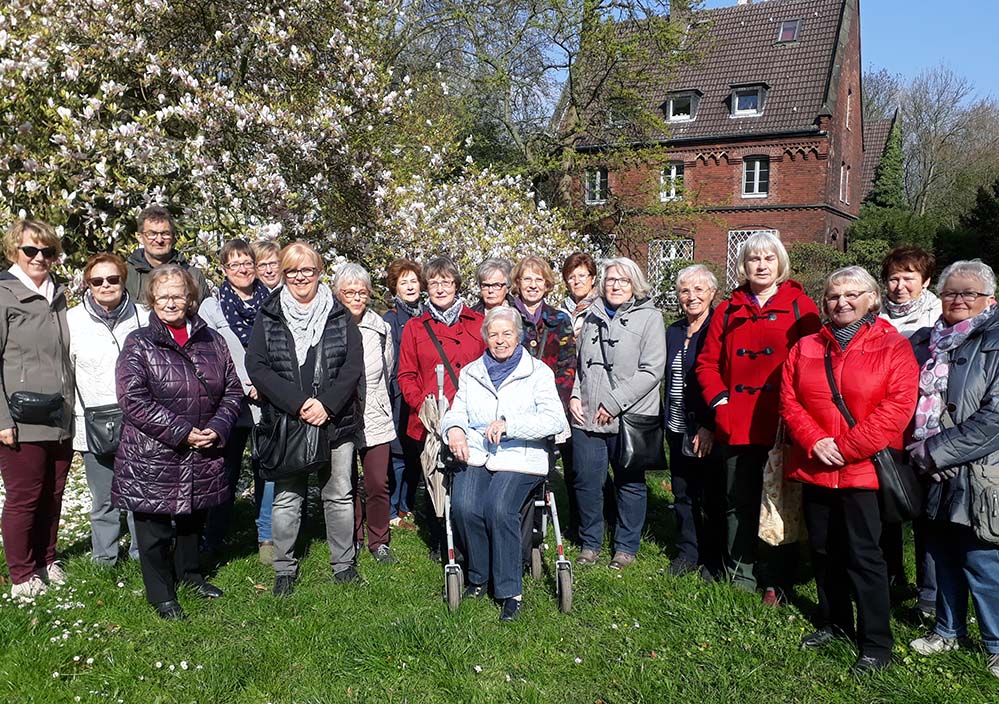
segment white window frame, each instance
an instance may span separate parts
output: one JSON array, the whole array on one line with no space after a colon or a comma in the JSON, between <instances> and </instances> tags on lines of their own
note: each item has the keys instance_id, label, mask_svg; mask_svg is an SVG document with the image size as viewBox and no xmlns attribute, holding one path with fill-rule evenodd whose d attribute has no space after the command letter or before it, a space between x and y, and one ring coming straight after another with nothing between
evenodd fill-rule
<instances>
[{"instance_id":1,"label":"white window frame","mask_svg":"<svg viewBox=\"0 0 999 704\"><path fill-rule=\"evenodd\" d=\"M669 163L662 168L661 175L660 202L666 202L679 201L683 199L685 171L685 164L681 161L675 161Z\"/></svg>"},{"instance_id":2,"label":"white window frame","mask_svg":"<svg viewBox=\"0 0 999 704\"><path fill-rule=\"evenodd\" d=\"M606 167L587 167L584 172L584 203L588 205L598 205L606 203L609 190L609 175Z\"/></svg>"},{"instance_id":3,"label":"white window frame","mask_svg":"<svg viewBox=\"0 0 999 704\"><path fill-rule=\"evenodd\" d=\"M732 89L731 104L732 109L731 118L753 117L762 115L764 111L764 103L766 91L765 86L744 86ZM740 110L738 106L738 102L740 94L747 95L755 93L757 98L757 108L750 110Z\"/></svg>"},{"instance_id":4,"label":"white window frame","mask_svg":"<svg viewBox=\"0 0 999 704\"><path fill-rule=\"evenodd\" d=\"M652 289L658 297L658 303L666 307L675 308L680 304L671 280L679 272L674 262L681 261L694 261L694 240L689 238L653 240L649 242L647 262L647 272Z\"/></svg>"},{"instance_id":5,"label":"white window frame","mask_svg":"<svg viewBox=\"0 0 999 704\"><path fill-rule=\"evenodd\" d=\"M673 94L668 97L666 104L666 117L668 122L691 122L695 120L698 106L698 95L694 92L682 92ZM684 98L689 99L690 103L690 110L689 115L674 115L674 100Z\"/></svg>"},{"instance_id":6,"label":"white window frame","mask_svg":"<svg viewBox=\"0 0 999 704\"><path fill-rule=\"evenodd\" d=\"M728 289L734 289L738 284L737 266L744 244L751 236L762 233L775 235L779 238L779 231L775 229L744 229L742 230L729 230L727 236L726 281Z\"/></svg>"},{"instance_id":7,"label":"white window frame","mask_svg":"<svg viewBox=\"0 0 999 704\"><path fill-rule=\"evenodd\" d=\"M765 198L769 196L769 189L772 176L771 161L768 155L755 155L747 157L743 160L741 187L743 198ZM760 173L761 171L760 164L766 161L767 169L767 187L765 191L760 191ZM747 192L746 185L746 178L749 172L751 162L756 165L753 171L753 182L754 190Z\"/></svg>"},{"instance_id":8,"label":"white window frame","mask_svg":"<svg viewBox=\"0 0 999 704\"><path fill-rule=\"evenodd\" d=\"M851 169L850 165L845 165L845 176L843 188L843 202L848 205L850 204L850 181Z\"/></svg>"},{"instance_id":9,"label":"white window frame","mask_svg":"<svg viewBox=\"0 0 999 704\"><path fill-rule=\"evenodd\" d=\"M789 43L797 41L800 35L802 24L802 20L800 19L783 20L778 27L778 32L777 43ZM793 38L789 39L783 39L784 31L785 27L790 24L795 24L795 29Z\"/></svg>"}]
</instances>

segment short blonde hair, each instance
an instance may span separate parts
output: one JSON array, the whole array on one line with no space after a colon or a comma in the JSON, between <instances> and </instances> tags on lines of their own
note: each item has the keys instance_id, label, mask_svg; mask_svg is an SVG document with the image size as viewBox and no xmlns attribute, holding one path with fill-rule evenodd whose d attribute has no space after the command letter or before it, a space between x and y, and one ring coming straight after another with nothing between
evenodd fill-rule
<instances>
[{"instance_id":1,"label":"short blonde hair","mask_svg":"<svg viewBox=\"0 0 999 704\"><path fill-rule=\"evenodd\" d=\"M742 246L736 269L739 285L745 284L748 280L746 268L748 258L753 254L762 254L771 253L776 254L778 261L778 268L776 280L777 285L789 279L791 274L789 256L778 235L770 232L757 232L749 237Z\"/></svg>"},{"instance_id":2,"label":"short blonde hair","mask_svg":"<svg viewBox=\"0 0 999 704\"><path fill-rule=\"evenodd\" d=\"M535 271L541 274L544 280L546 293L553 291L556 280L555 275L549 264L542 257L532 255L522 259L517 262L512 271L512 285L511 289L513 294L520 296L519 281L522 275L527 271Z\"/></svg>"},{"instance_id":3,"label":"short blonde hair","mask_svg":"<svg viewBox=\"0 0 999 704\"><path fill-rule=\"evenodd\" d=\"M308 261L310 265L315 267L321 272L324 268L324 263L321 256L318 253L309 243L302 241L296 241L286 246L281 250L280 257L280 266L282 277L286 271L300 266L303 262Z\"/></svg>"},{"instance_id":4,"label":"short blonde hair","mask_svg":"<svg viewBox=\"0 0 999 704\"><path fill-rule=\"evenodd\" d=\"M281 251L280 245L271 240L258 240L250 244L253 255L254 261L264 259L272 255L279 258Z\"/></svg>"},{"instance_id":5,"label":"short blonde hair","mask_svg":"<svg viewBox=\"0 0 999 704\"><path fill-rule=\"evenodd\" d=\"M717 278L711 270L703 264L693 264L682 269L678 272L676 277L675 288L678 293L684 281L692 279L699 279L703 280L708 284L710 288L717 290L719 286Z\"/></svg>"},{"instance_id":6,"label":"short blonde hair","mask_svg":"<svg viewBox=\"0 0 999 704\"><path fill-rule=\"evenodd\" d=\"M855 283L866 292L872 293L874 298L869 310L876 314L880 312L882 303L879 285L873 276L863 268L859 266L848 266L835 271L828 276L823 293L823 303L831 287L846 282Z\"/></svg>"},{"instance_id":7,"label":"short blonde hair","mask_svg":"<svg viewBox=\"0 0 999 704\"><path fill-rule=\"evenodd\" d=\"M189 271L176 264L164 264L153 269L144 280L139 302L151 308L153 307L155 287L165 279L178 278L184 283L187 306L185 314L189 317L198 311L200 288Z\"/></svg>"},{"instance_id":8,"label":"short blonde hair","mask_svg":"<svg viewBox=\"0 0 999 704\"><path fill-rule=\"evenodd\" d=\"M17 221L12 225L4 236L3 245L4 255L11 264L17 261L17 252L22 245L25 233L32 235L46 247L55 248L57 257L62 251L61 242L53 227L47 223L39 220L24 219Z\"/></svg>"},{"instance_id":9,"label":"short blonde hair","mask_svg":"<svg viewBox=\"0 0 999 704\"><path fill-rule=\"evenodd\" d=\"M632 282L632 294L636 300L649 297L651 288L644 274L634 261L626 257L619 257L605 260L599 276L598 289L603 297L606 293L606 283L607 273L610 268L617 268Z\"/></svg>"}]
</instances>

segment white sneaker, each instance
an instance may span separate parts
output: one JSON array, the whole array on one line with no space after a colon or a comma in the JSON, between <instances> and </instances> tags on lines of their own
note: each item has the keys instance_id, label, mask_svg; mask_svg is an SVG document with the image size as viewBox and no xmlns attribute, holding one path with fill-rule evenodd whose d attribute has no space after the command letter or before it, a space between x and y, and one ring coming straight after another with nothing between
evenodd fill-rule
<instances>
[{"instance_id":1,"label":"white sneaker","mask_svg":"<svg viewBox=\"0 0 999 704\"><path fill-rule=\"evenodd\" d=\"M57 585L64 585L67 581L67 576L65 572L57 562L53 562L47 566L44 570L39 571L39 574L46 583Z\"/></svg>"},{"instance_id":2,"label":"white sneaker","mask_svg":"<svg viewBox=\"0 0 999 704\"><path fill-rule=\"evenodd\" d=\"M968 644L967 638L946 638L934 632L931 632L926 635L910 642L910 646L918 653L925 656L928 656L959 649L963 644L966 648Z\"/></svg>"},{"instance_id":3,"label":"white sneaker","mask_svg":"<svg viewBox=\"0 0 999 704\"><path fill-rule=\"evenodd\" d=\"M987 666L990 673L991 674L999 679L999 653L994 654L989 654L988 657Z\"/></svg>"},{"instance_id":4,"label":"white sneaker","mask_svg":"<svg viewBox=\"0 0 999 704\"><path fill-rule=\"evenodd\" d=\"M13 600L24 601L31 600L40 595L45 593L47 589L45 584L36 573L26 581L18 584L12 584L10 593Z\"/></svg>"}]
</instances>

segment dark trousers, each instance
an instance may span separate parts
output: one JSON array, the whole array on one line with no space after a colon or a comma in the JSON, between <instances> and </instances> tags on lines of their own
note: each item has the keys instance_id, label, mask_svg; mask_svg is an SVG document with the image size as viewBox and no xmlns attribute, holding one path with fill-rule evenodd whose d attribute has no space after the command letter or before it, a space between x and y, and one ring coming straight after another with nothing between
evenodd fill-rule
<instances>
[{"instance_id":1,"label":"dark trousers","mask_svg":"<svg viewBox=\"0 0 999 704\"><path fill-rule=\"evenodd\" d=\"M227 485L229 490L227 499L220 504L208 510L204 533L204 541L206 549L215 550L220 549L229 531L237 487L242 468L243 457L251 430L250 426L237 425L231 431L224 448L224 457Z\"/></svg>"},{"instance_id":2,"label":"dark trousers","mask_svg":"<svg viewBox=\"0 0 999 704\"><path fill-rule=\"evenodd\" d=\"M565 483L568 503L568 515L564 518L563 534L570 540L574 542L578 541L578 508L575 494L572 488L575 482L575 471L573 461L573 446L570 438L558 446L559 454L562 461L563 478Z\"/></svg>"},{"instance_id":3,"label":"dark trousers","mask_svg":"<svg viewBox=\"0 0 999 704\"><path fill-rule=\"evenodd\" d=\"M399 442L402 449L402 454L392 453L391 458L391 471L389 475L390 507L390 519L398 517L399 512L414 513L416 506L416 495L422 472L420 460L420 454L423 448L423 442L412 439L405 435L405 428L403 428Z\"/></svg>"},{"instance_id":4,"label":"dark trousers","mask_svg":"<svg viewBox=\"0 0 999 704\"><path fill-rule=\"evenodd\" d=\"M682 451L684 434L667 431L666 438L670 453L671 484L674 497L673 511L677 529L677 559L692 566L705 565L713 572L719 571L722 566L724 513L724 490L723 473L720 460L714 453L704 458L687 457Z\"/></svg>"},{"instance_id":5,"label":"dark trousers","mask_svg":"<svg viewBox=\"0 0 999 704\"><path fill-rule=\"evenodd\" d=\"M881 659L890 657L893 642L890 626L890 604L887 568L879 543L882 529L877 491L865 489L830 489L805 484L802 498L804 515L808 533L819 603L818 626L834 627L856 640L861 654ZM856 604L857 622L854 628L853 602Z\"/></svg>"},{"instance_id":6,"label":"dark trousers","mask_svg":"<svg viewBox=\"0 0 999 704\"><path fill-rule=\"evenodd\" d=\"M141 569L148 602L155 604L176 599L176 587L179 582L197 583L203 581L199 565L199 545L200 535L205 522L205 511L196 511L191 514L178 514L174 515L134 512L134 517Z\"/></svg>"},{"instance_id":7,"label":"dark trousers","mask_svg":"<svg viewBox=\"0 0 999 704\"><path fill-rule=\"evenodd\" d=\"M889 523L885 522L882 526L882 533L880 541L880 545L886 563L889 580L889 584L893 586L903 586L907 584L907 579L904 566L904 556L903 523Z\"/></svg>"},{"instance_id":8,"label":"dark trousers","mask_svg":"<svg viewBox=\"0 0 999 704\"><path fill-rule=\"evenodd\" d=\"M368 532L368 548L373 552L381 546L389 544L389 515L390 507L389 474L390 446L388 442L371 447L360 449L358 454L363 470L364 497L355 489L355 540L360 545L364 545L364 523L366 519Z\"/></svg>"},{"instance_id":9,"label":"dark trousers","mask_svg":"<svg viewBox=\"0 0 999 704\"><path fill-rule=\"evenodd\" d=\"M935 611L937 596L937 582L935 562L934 557L928 547L928 535L931 529L931 521L923 515L913 521L913 537L916 566L916 583L918 591L918 607L928 611Z\"/></svg>"},{"instance_id":10,"label":"dark trousers","mask_svg":"<svg viewBox=\"0 0 999 704\"><path fill-rule=\"evenodd\" d=\"M34 572L54 562L63 495L72 456L71 440L60 442L19 443L15 449L0 444L0 469L6 494L0 524L4 550L12 582L18 584L28 581Z\"/></svg>"}]
</instances>

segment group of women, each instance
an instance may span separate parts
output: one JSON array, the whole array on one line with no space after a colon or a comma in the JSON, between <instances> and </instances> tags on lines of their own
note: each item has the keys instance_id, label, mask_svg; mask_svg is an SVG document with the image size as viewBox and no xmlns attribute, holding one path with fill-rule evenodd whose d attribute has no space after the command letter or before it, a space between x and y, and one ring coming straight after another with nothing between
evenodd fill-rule
<instances>
[{"instance_id":1,"label":"group of women","mask_svg":"<svg viewBox=\"0 0 999 704\"><path fill-rule=\"evenodd\" d=\"M0 464L7 495L1 526L14 597L32 598L67 577L54 555L62 493L74 448L82 453L92 498L93 560L107 565L117 562L121 510L129 511L130 555L139 558L148 599L164 619L184 618L176 591L181 584L207 599L223 596L202 574L200 554L223 546L249 437L279 426L322 459L275 465L251 458L260 559L274 567L274 595L289 596L299 575L295 547L302 526L310 473L317 473L333 577L339 583L359 582L357 553L365 544L377 561L391 564L390 528L412 529L423 444L428 432L439 433L455 463L451 496L455 531L467 565L467 598L494 595L503 621L517 618L522 602L521 507L561 457L570 497L569 535L578 544L577 567L601 563L606 531L610 532L609 568L623 571L636 560L646 519L646 473L621 459L625 426L631 416L661 416L670 458L678 543L669 572L726 580L779 606L796 575L795 547L764 548L758 538L763 471L777 439L787 435L786 480L803 484L802 503L819 600L817 628L801 645L816 649L842 636L856 641L856 673L887 667L893 643L889 622L892 588L905 586L900 525L888 519L879 492L877 453L906 450L927 485L926 512L914 522L919 609L935 626L911 646L924 655L955 649L967 643L967 594L974 600L991 672L999 677L999 522L995 518L999 481L999 339L993 272L981 262L955 262L940 275L937 298L929 289L933 256L911 247L894 250L884 262L881 284L859 266L842 269L829 276L819 307L792 278L786 249L775 235L757 234L745 244L738 262L739 287L716 306L719 284L707 266L694 265L679 271L675 288L683 316L667 328L640 267L623 256L596 264L588 254L571 254L560 273L569 295L559 306L549 301L557 276L542 257L486 260L477 270L478 303L466 305L462 276L452 259L398 260L386 267L392 307L382 316L369 307L375 294L369 273L356 264L341 264L328 287L322 257L307 243L227 242L220 253L226 281L207 299L188 268L169 262L149 269L137 301L128 294L126 261L101 253L86 262L84 300L69 311L65 289L49 272L61 248L53 229L28 219L12 226L3 243L11 268L0 274L0 343L4 352L0 411ZM437 424L420 417L426 400L438 394L438 365L449 408ZM120 439L110 452L98 426L109 410L120 409ZM439 505L425 510L433 556L440 555Z\"/></svg>"}]
</instances>

